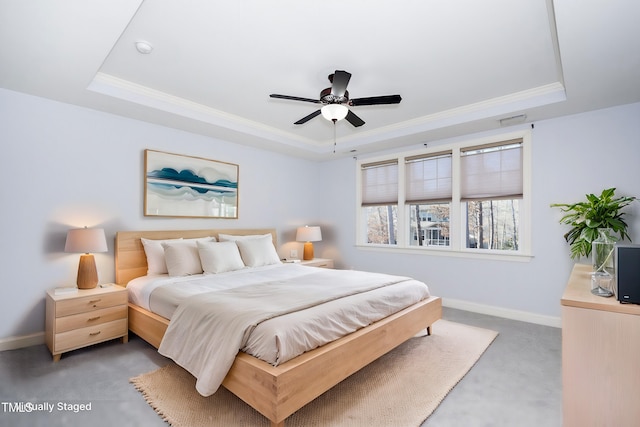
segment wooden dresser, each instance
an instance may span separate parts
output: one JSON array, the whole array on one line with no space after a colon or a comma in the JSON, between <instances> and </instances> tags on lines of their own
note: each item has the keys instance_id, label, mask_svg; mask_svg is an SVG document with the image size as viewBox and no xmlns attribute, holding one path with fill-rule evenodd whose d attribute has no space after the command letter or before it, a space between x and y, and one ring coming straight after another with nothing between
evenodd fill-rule
<instances>
[{"instance_id":1,"label":"wooden dresser","mask_svg":"<svg viewBox=\"0 0 640 427\"><path fill-rule=\"evenodd\" d=\"M561 301L562 307L562 363L563 397L563 427L611 426L622 427L640 425L640 305L620 304L614 297L604 298L590 294L591 265L576 264L573 270Z\"/></svg>"},{"instance_id":2,"label":"wooden dresser","mask_svg":"<svg viewBox=\"0 0 640 427\"><path fill-rule=\"evenodd\" d=\"M59 361L62 353L116 338L122 338L123 342L128 342L128 296L125 288L115 285L109 285L103 288L99 287L92 289L79 289L76 293L57 295L54 290L48 291L46 297L46 320L45 341L53 356L53 361Z\"/></svg>"}]
</instances>

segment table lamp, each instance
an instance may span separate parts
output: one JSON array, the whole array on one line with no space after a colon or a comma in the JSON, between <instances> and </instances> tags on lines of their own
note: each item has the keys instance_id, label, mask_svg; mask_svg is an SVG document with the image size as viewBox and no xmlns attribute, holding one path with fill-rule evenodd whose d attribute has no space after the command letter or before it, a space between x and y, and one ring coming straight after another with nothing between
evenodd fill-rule
<instances>
[{"instance_id":1,"label":"table lamp","mask_svg":"<svg viewBox=\"0 0 640 427\"><path fill-rule=\"evenodd\" d=\"M297 228L296 241L305 242L303 252L303 260L312 260L314 257L314 251L312 242L318 241L322 241L321 230L319 226L305 226Z\"/></svg>"},{"instance_id":2,"label":"table lamp","mask_svg":"<svg viewBox=\"0 0 640 427\"><path fill-rule=\"evenodd\" d=\"M80 289L88 289L95 288L98 283L98 276L94 257L92 253L108 251L104 230L100 228L94 228L90 229L86 227L78 229L72 229L68 231L66 239L65 252L79 253L83 253L80 258L77 279L77 287Z\"/></svg>"}]
</instances>

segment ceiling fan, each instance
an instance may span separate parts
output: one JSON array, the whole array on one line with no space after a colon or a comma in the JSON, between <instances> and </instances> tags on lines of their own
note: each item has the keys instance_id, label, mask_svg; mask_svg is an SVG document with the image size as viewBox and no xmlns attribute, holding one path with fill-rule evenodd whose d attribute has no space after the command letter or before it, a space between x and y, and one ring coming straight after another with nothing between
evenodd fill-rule
<instances>
[{"instance_id":1,"label":"ceiling fan","mask_svg":"<svg viewBox=\"0 0 640 427\"><path fill-rule=\"evenodd\" d=\"M365 122L347 107L352 107L370 105L395 104L401 103L401 95L391 95L370 97L353 99L349 99L349 93L346 89L352 74L342 70L337 70L332 74L327 76L332 86L321 91L319 99L313 99L293 96L273 94L269 97L274 98L323 104L324 106L294 123L297 125L305 123L311 119L321 114L328 120L335 122L339 120L345 119L355 127L362 126Z\"/></svg>"}]
</instances>

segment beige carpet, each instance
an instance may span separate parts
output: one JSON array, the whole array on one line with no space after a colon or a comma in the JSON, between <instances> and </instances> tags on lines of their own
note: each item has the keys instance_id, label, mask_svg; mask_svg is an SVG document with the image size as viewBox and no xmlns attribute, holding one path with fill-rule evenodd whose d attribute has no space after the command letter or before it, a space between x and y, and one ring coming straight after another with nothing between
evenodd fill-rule
<instances>
[{"instance_id":1,"label":"beige carpet","mask_svg":"<svg viewBox=\"0 0 640 427\"><path fill-rule=\"evenodd\" d=\"M419 426L436 408L449 392L473 366L495 338L498 332L473 327L439 319L434 325L432 336L412 339L340 383L286 419L284 427L322 427ZM174 363L155 371L135 377L130 380L160 416L175 427L222 426L226 427L271 426L267 419L222 387L213 395L207 398L200 396L195 389L195 378Z\"/></svg>"}]
</instances>

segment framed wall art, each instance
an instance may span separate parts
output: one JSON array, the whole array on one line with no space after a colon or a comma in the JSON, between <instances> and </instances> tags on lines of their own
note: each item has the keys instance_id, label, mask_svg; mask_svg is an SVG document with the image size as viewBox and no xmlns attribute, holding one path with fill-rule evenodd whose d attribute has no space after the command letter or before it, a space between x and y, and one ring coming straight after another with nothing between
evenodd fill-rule
<instances>
[{"instance_id":1,"label":"framed wall art","mask_svg":"<svg viewBox=\"0 0 640 427\"><path fill-rule=\"evenodd\" d=\"M146 149L145 154L144 206L144 216L153 216L216 218L238 218L238 188L239 166L235 164L201 158L150 150Z\"/></svg>"}]
</instances>

